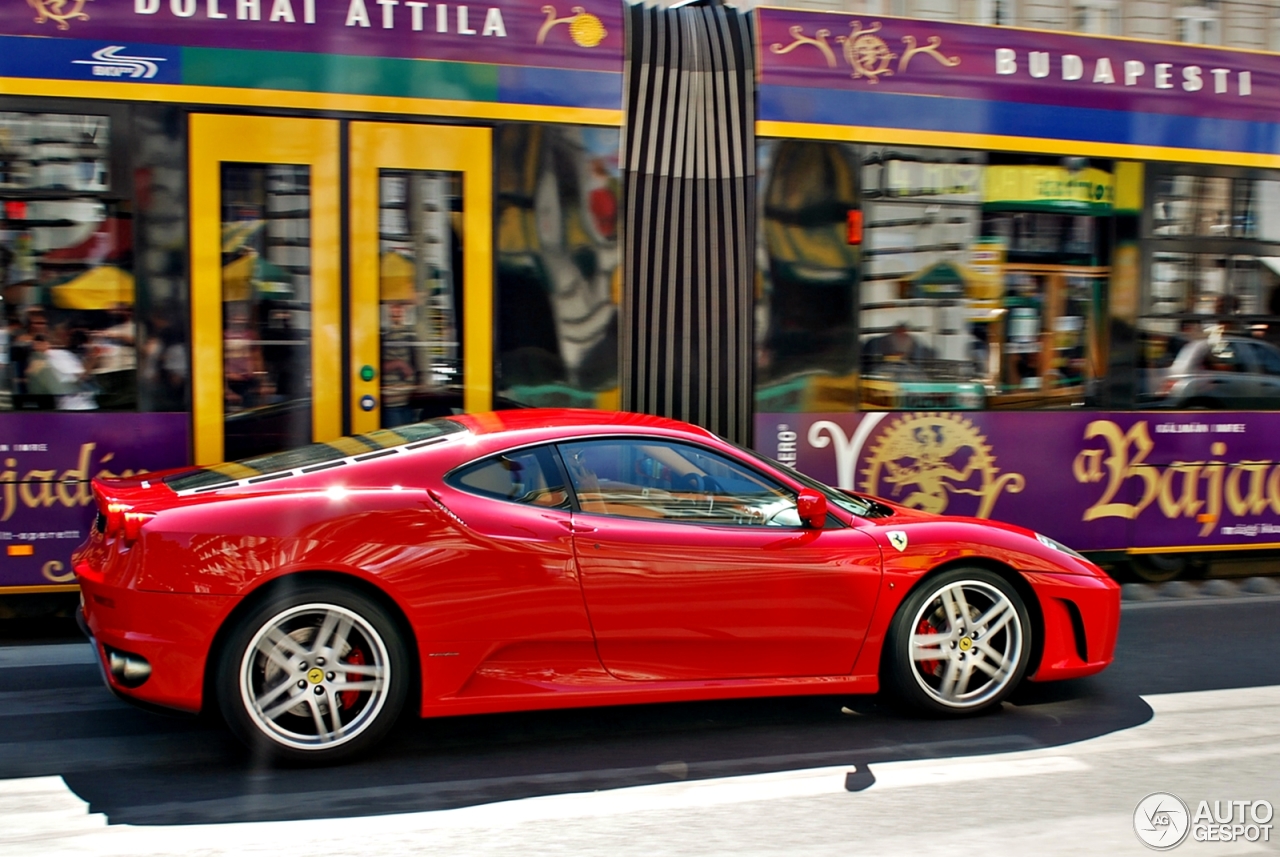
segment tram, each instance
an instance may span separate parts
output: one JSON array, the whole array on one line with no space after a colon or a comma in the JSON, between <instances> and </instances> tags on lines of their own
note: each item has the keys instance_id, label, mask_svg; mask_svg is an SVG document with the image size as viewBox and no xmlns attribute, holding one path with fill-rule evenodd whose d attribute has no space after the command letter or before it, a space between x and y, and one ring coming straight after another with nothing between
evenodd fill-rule
<instances>
[{"instance_id":1,"label":"tram","mask_svg":"<svg viewBox=\"0 0 1280 857\"><path fill-rule=\"evenodd\" d=\"M0 595L75 590L69 556L93 520L87 479L247 457L449 413L542 405L644 410L690 419L830 482L935 512L1007 519L1156 577L1182 573L1186 558L1256 557L1280 547L1280 459L1274 444L1280 390L1280 55L853 14L698 5L669 10L596 0L567 5L501 0L482 5L386 0L33 0L0 11Z\"/></svg>"}]
</instances>

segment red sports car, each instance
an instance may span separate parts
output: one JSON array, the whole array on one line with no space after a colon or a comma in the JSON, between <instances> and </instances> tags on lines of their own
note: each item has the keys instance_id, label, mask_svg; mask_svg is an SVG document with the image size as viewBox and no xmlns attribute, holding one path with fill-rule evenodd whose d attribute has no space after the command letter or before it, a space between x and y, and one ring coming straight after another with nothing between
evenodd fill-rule
<instances>
[{"instance_id":1,"label":"red sports car","mask_svg":"<svg viewBox=\"0 0 1280 857\"><path fill-rule=\"evenodd\" d=\"M193 712L216 703L239 738L273 756L327 761L355 753L381 738L407 703L424 716L611 704L772 695L891 692L902 703L931 712L960 715L996 706L1025 677L1042 681L1094 674L1112 661L1119 620L1119 587L1095 565L1049 538L998 522L931 515L833 489L688 424L635 414L564 410L525 410L450 417L227 464L93 483L100 510L92 535L74 556L88 625L112 691L137 702Z\"/></svg>"}]
</instances>

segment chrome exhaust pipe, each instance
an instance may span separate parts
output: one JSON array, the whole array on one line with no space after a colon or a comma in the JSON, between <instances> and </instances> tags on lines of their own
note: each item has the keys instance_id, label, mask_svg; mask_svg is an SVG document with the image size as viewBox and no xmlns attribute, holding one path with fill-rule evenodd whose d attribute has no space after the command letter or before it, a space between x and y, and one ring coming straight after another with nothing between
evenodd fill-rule
<instances>
[{"instance_id":1,"label":"chrome exhaust pipe","mask_svg":"<svg viewBox=\"0 0 1280 857\"><path fill-rule=\"evenodd\" d=\"M111 674L120 684L131 688L139 686L147 681L151 673L151 666L147 660L138 655L119 651L112 649L107 649L108 667Z\"/></svg>"}]
</instances>

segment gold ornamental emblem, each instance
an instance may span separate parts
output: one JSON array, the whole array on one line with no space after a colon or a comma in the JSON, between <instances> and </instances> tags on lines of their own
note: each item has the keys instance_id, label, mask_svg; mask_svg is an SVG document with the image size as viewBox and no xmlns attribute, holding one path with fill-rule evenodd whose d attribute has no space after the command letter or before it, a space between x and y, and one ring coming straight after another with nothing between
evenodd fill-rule
<instances>
[{"instance_id":1,"label":"gold ornamental emblem","mask_svg":"<svg viewBox=\"0 0 1280 857\"><path fill-rule=\"evenodd\" d=\"M324 679L325 673L319 668L312 668L307 674L307 679L311 684L320 684Z\"/></svg>"},{"instance_id":2,"label":"gold ornamental emblem","mask_svg":"<svg viewBox=\"0 0 1280 857\"><path fill-rule=\"evenodd\" d=\"M556 17L556 8L547 4L540 10L547 16L537 35L536 44L543 44L548 33L555 27L562 24L568 25L570 36L574 43L581 47L593 48L599 45L608 34L599 17L587 12L580 6L571 7L573 14L565 17Z\"/></svg>"},{"instance_id":3,"label":"gold ornamental emblem","mask_svg":"<svg viewBox=\"0 0 1280 857\"><path fill-rule=\"evenodd\" d=\"M70 20L89 20L88 14L83 11L88 0L27 0L28 4L36 13L35 23L42 24L49 20L55 21L58 30L68 30Z\"/></svg>"},{"instance_id":4,"label":"gold ornamental emblem","mask_svg":"<svg viewBox=\"0 0 1280 857\"><path fill-rule=\"evenodd\" d=\"M870 452L861 475L863 491L893 498L906 506L941 515L947 511L952 495L976 496L979 501L976 517L989 517L999 496L1004 492L1019 493L1025 486L1025 476L1017 473L1001 474L986 439L969 419L953 413L921 413L899 416L889 423Z\"/></svg>"},{"instance_id":5,"label":"gold ornamental emblem","mask_svg":"<svg viewBox=\"0 0 1280 857\"><path fill-rule=\"evenodd\" d=\"M842 47L842 54L852 70L851 77L855 79L863 78L874 85L881 76L894 75L896 70L890 68L892 61L897 58L897 75L906 72L912 59L919 55L926 55L944 67L955 67L961 63L961 57L947 55L941 52L942 38L936 35L929 35L922 46L915 35L909 34L900 37L905 49L900 55L890 51L887 43L878 34L882 25L878 21L864 31L860 21L851 21L849 34L836 37ZM788 45L777 41L769 46L772 54L785 55L805 46L819 50L830 69L837 66L836 57L827 41L831 31L819 28L813 37L806 35L802 26L794 25L788 29L792 40Z\"/></svg>"},{"instance_id":6,"label":"gold ornamental emblem","mask_svg":"<svg viewBox=\"0 0 1280 857\"><path fill-rule=\"evenodd\" d=\"M850 34L836 38L842 44L844 57L852 69L851 76L855 79L866 77L870 83L876 83L881 76L888 76L893 74L890 64L898 55L891 51L883 39L876 35L882 27L878 21L864 31L860 21L853 21L850 25Z\"/></svg>"}]
</instances>

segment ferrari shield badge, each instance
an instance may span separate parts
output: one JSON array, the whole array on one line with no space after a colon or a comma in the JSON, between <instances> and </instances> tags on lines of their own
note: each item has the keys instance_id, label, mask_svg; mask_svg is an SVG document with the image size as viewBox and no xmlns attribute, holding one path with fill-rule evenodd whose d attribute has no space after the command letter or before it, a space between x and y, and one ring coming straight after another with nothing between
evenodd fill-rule
<instances>
[{"instance_id":1,"label":"ferrari shield badge","mask_svg":"<svg viewBox=\"0 0 1280 857\"><path fill-rule=\"evenodd\" d=\"M908 537L906 533L902 531L889 531L886 535L891 545L900 552L904 551L908 544Z\"/></svg>"}]
</instances>

